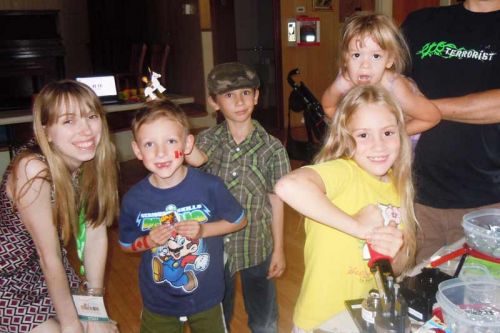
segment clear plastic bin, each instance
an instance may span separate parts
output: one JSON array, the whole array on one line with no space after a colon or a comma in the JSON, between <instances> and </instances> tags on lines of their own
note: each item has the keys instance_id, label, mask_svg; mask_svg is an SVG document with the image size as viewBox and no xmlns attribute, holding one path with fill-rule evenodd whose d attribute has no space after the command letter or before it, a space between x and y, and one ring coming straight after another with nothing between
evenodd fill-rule
<instances>
[{"instance_id":1,"label":"clear plastic bin","mask_svg":"<svg viewBox=\"0 0 500 333\"><path fill-rule=\"evenodd\" d=\"M457 278L445 281L439 284L438 291L436 295L437 302L442 309L445 323L450 329L452 333L500 333L500 281L492 278L476 276L476 278L470 279L470 275L467 281Z\"/></svg>"},{"instance_id":2,"label":"clear plastic bin","mask_svg":"<svg viewBox=\"0 0 500 333\"><path fill-rule=\"evenodd\" d=\"M482 209L464 215L462 224L464 229L466 243L472 248L482 253L495 258L500 258L500 209Z\"/></svg>"}]
</instances>

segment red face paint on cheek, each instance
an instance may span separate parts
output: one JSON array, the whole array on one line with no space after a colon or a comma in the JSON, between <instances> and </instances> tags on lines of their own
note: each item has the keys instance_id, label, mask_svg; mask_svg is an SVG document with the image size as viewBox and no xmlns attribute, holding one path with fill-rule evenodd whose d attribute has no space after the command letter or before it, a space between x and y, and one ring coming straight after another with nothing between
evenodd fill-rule
<instances>
[{"instance_id":1,"label":"red face paint on cheek","mask_svg":"<svg viewBox=\"0 0 500 333\"><path fill-rule=\"evenodd\" d=\"M174 152L175 158L180 158L184 155L182 151L177 150Z\"/></svg>"}]
</instances>

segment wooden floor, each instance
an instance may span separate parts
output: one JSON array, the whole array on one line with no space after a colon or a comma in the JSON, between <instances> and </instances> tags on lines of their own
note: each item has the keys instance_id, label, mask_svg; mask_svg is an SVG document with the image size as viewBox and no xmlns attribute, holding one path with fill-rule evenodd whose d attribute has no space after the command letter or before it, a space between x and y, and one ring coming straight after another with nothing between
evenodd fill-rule
<instances>
[{"instance_id":1,"label":"wooden floor","mask_svg":"<svg viewBox=\"0 0 500 333\"><path fill-rule=\"evenodd\" d=\"M118 226L112 226L109 231L109 251L106 278L106 305L109 317L118 322L121 333L132 333L139 332L140 313L142 306L140 294L138 287L138 267L140 256L124 253L120 249L118 243ZM287 259L287 269L283 276L277 280L277 297L279 308L279 332L290 332L292 325L292 317L294 305L297 299L304 270L303 257L304 234L302 221L299 215L287 206L285 212L285 248ZM126 191L131 184L133 184L145 174L142 164L137 161L122 162L120 192ZM250 331L247 327L247 318L244 308L241 291L241 287L238 282L236 289L235 311L231 327L233 333L245 333ZM297 167L298 163L292 162L293 166Z\"/></svg>"}]
</instances>

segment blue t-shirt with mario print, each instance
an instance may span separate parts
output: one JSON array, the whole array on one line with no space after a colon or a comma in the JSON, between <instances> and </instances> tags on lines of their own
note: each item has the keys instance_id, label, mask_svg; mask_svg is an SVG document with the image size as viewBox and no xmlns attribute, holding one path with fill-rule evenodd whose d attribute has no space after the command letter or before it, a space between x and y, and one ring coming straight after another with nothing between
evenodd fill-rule
<instances>
[{"instance_id":1,"label":"blue t-shirt with mario print","mask_svg":"<svg viewBox=\"0 0 500 333\"><path fill-rule=\"evenodd\" d=\"M223 239L221 235L197 240L184 237L173 232L166 244L143 252L139 269L139 284L145 308L154 313L173 316L187 316L209 309L222 301L224 289ZM240 223L244 216L244 210L228 190L220 178L189 167L186 178L173 188L161 189L152 186L148 176L132 187L123 197L119 223L120 243L124 246L130 246L138 237L147 235L154 226L163 223L175 224L179 221L190 220L206 223L223 219L233 223Z\"/></svg>"}]
</instances>

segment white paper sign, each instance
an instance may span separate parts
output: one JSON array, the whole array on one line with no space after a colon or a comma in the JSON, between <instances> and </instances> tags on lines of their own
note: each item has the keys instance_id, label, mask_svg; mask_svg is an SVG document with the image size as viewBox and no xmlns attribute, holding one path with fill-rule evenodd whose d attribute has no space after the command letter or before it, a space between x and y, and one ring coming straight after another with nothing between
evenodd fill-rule
<instances>
[{"instance_id":1,"label":"white paper sign","mask_svg":"<svg viewBox=\"0 0 500 333\"><path fill-rule=\"evenodd\" d=\"M77 312L80 320L95 321L109 321L102 296L73 295L72 295Z\"/></svg>"}]
</instances>

